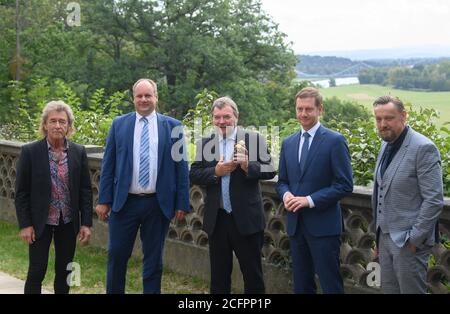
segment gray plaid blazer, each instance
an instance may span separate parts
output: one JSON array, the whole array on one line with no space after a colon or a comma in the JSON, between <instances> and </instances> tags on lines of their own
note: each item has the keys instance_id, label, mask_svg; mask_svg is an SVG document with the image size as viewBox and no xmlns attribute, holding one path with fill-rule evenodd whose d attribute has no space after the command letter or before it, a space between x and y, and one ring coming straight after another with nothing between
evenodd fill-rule
<instances>
[{"instance_id":1,"label":"gray plaid blazer","mask_svg":"<svg viewBox=\"0 0 450 314\"><path fill-rule=\"evenodd\" d=\"M441 161L439 152L435 144L428 138L410 128L400 148L384 173L382 186L383 200L382 205L377 207L377 192L378 187L376 177L381 158L387 143L383 142L376 164L374 178L374 187L372 197L372 205L374 221L373 225L378 231L377 218L377 210L382 210L386 216L386 220L388 228L385 232L409 232L409 241L421 249L425 245L433 245L436 240L436 230L438 219L443 207L443 190Z\"/></svg>"}]
</instances>

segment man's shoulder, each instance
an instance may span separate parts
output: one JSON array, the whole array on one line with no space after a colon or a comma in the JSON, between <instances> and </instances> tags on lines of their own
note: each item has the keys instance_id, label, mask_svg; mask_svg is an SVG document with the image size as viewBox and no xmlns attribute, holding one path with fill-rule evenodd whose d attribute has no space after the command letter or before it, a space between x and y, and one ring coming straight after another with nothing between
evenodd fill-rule
<instances>
[{"instance_id":1,"label":"man's shoulder","mask_svg":"<svg viewBox=\"0 0 450 314\"><path fill-rule=\"evenodd\" d=\"M181 125L181 121L178 120L170 116L158 113L157 112L157 117L162 121L164 121L168 123L169 125L174 126Z\"/></svg>"},{"instance_id":2,"label":"man's shoulder","mask_svg":"<svg viewBox=\"0 0 450 314\"><path fill-rule=\"evenodd\" d=\"M78 151L82 151L84 149L84 145L80 144L77 143L70 140L68 140L69 144L69 147L71 147L76 150Z\"/></svg>"},{"instance_id":3,"label":"man's shoulder","mask_svg":"<svg viewBox=\"0 0 450 314\"><path fill-rule=\"evenodd\" d=\"M44 139L39 139L41 140L32 141L34 142L27 143L22 146L22 150L34 150L39 148L43 145L44 145L46 140Z\"/></svg>"},{"instance_id":4,"label":"man's shoulder","mask_svg":"<svg viewBox=\"0 0 450 314\"><path fill-rule=\"evenodd\" d=\"M130 112L116 117L113 119L113 123L117 123L127 119L128 118L132 117L130 116L135 116L135 112Z\"/></svg>"},{"instance_id":5,"label":"man's shoulder","mask_svg":"<svg viewBox=\"0 0 450 314\"><path fill-rule=\"evenodd\" d=\"M210 134L209 134L202 137L196 142L198 143L202 143L202 145L205 145L206 144L215 138L215 137L214 133Z\"/></svg>"},{"instance_id":6,"label":"man's shoulder","mask_svg":"<svg viewBox=\"0 0 450 314\"><path fill-rule=\"evenodd\" d=\"M322 125L321 126L318 131L323 133L326 134L332 138L339 138L341 139L345 137L339 132L328 128Z\"/></svg>"},{"instance_id":7,"label":"man's shoulder","mask_svg":"<svg viewBox=\"0 0 450 314\"><path fill-rule=\"evenodd\" d=\"M283 139L283 143L289 143L295 140L299 135L299 131L297 131L295 132Z\"/></svg>"},{"instance_id":8,"label":"man's shoulder","mask_svg":"<svg viewBox=\"0 0 450 314\"><path fill-rule=\"evenodd\" d=\"M418 132L411 128L410 127L411 137L411 144L420 146L425 145L435 145L433 141L424 135Z\"/></svg>"},{"instance_id":9,"label":"man's shoulder","mask_svg":"<svg viewBox=\"0 0 450 314\"><path fill-rule=\"evenodd\" d=\"M245 138L256 138L260 137L264 138L265 137L261 135L261 133L255 130L250 129L246 129L242 127L238 127L237 132L237 139L239 140Z\"/></svg>"}]
</instances>

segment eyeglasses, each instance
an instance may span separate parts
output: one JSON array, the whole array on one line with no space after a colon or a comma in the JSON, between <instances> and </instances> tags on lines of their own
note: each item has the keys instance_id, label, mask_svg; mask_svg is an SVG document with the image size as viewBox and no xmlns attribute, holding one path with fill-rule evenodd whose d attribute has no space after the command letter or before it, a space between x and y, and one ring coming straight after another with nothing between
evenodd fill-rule
<instances>
[{"instance_id":1,"label":"eyeglasses","mask_svg":"<svg viewBox=\"0 0 450 314\"><path fill-rule=\"evenodd\" d=\"M55 124L59 123L59 125L64 126L66 126L68 122L66 120L62 119L57 120L55 119L51 119L47 122L51 125L57 125Z\"/></svg>"}]
</instances>

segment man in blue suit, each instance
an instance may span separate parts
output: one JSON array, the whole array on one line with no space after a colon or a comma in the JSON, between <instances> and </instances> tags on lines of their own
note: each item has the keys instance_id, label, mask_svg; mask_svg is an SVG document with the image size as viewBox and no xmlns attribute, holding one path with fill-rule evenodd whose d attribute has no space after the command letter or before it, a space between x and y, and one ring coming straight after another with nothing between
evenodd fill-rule
<instances>
[{"instance_id":1,"label":"man in blue suit","mask_svg":"<svg viewBox=\"0 0 450 314\"><path fill-rule=\"evenodd\" d=\"M148 79L140 79L133 86L134 103L136 112L129 113L114 119L109 133L103 158L98 205L96 211L99 218L103 220L109 219L109 233L107 283L107 293L124 293L127 264L139 229L142 243L143 259L143 283L144 293L161 293L162 256L165 237L172 218L183 219L185 212L190 212L189 201L189 182L187 161L185 157L184 140L180 122L170 117L155 112L158 99L156 83Z\"/></svg>"},{"instance_id":2,"label":"man in blue suit","mask_svg":"<svg viewBox=\"0 0 450 314\"><path fill-rule=\"evenodd\" d=\"M319 118L323 110L322 97L316 89L308 87L301 90L295 97L296 113L301 129L285 139L282 144L279 165L279 176L277 186L277 191L287 211L287 232L290 238L294 284L294 293L316 293L315 272L318 276L323 293L343 293L343 282L340 273L339 253L340 249L340 236L343 229L343 222L339 200L353 191L351 160L345 138L339 133L329 130L320 124Z\"/></svg>"}]
</instances>

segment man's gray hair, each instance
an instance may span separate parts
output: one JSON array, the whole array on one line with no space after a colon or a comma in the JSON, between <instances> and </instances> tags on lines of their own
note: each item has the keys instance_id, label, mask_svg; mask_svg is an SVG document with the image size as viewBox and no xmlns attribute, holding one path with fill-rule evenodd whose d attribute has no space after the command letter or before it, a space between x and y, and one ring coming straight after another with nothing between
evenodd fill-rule
<instances>
[{"instance_id":1,"label":"man's gray hair","mask_svg":"<svg viewBox=\"0 0 450 314\"><path fill-rule=\"evenodd\" d=\"M236 104L230 97L224 96L226 97L221 97L215 100L213 104L211 110L211 112L212 114L215 108L222 109L227 105L231 107L236 118L240 117L239 116L239 112Z\"/></svg>"},{"instance_id":2,"label":"man's gray hair","mask_svg":"<svg viewBox=\"0 0 450 314\"><path fill-rule=\"evenodd\" d=\"M63 101L59 100L57 101L51 101L46 104L42 112L40 124L39 128L39 132L45 137L47 136L47 132L44 127L47 122L49 114L54 111L59 112L65 112L67 116L68 120L68 128L66 136L69 137L75 132L74 121L74 117L73 112L69 105Z\"/></svg>"}]
</instances>

